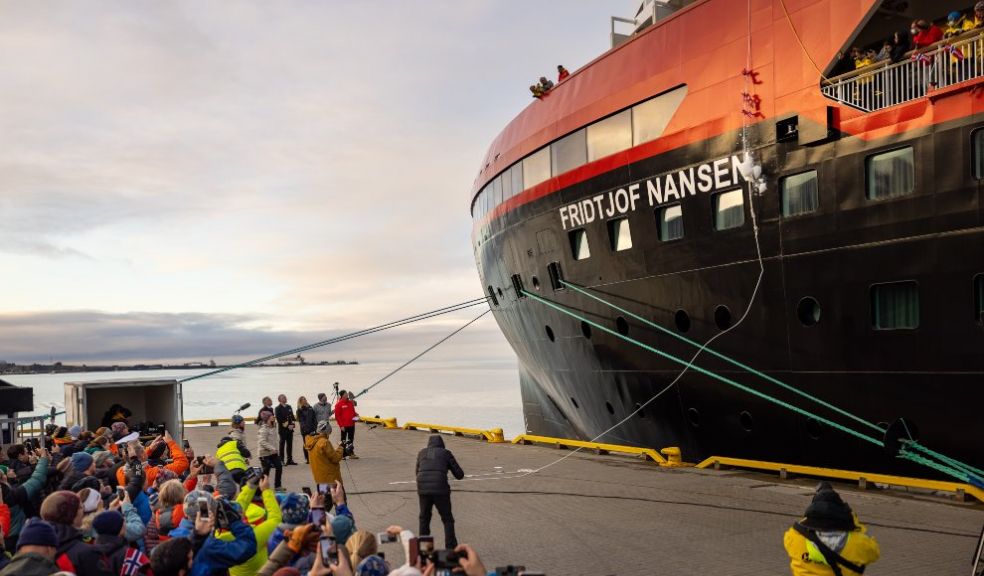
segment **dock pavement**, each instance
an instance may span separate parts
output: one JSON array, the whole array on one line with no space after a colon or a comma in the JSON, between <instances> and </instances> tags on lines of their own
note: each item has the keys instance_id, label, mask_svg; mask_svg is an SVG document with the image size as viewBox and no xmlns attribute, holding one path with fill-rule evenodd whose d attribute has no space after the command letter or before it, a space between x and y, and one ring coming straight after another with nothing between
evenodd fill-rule
<instances>
[{"instance_id":1,"label":"dock pavement","mask_svg":"<svg viewBox=\"0 0 984 576\"><path fill-rule=\"evenodd\" d=\"M488 570L511 564L553 575L738 575L791 574L782 542L784 531L804 513L818 480L804 478L779 481L776 476L733 470L699 470L691 468L664 468L630 457L579 452L534 474L526 474L570 453L550 447L487 443L473 438L444 435L444 441L466 473L465 481L452 481L452 502L459 542L473 545ZM867 568L866 575L967 576L984 519L984 506L892 491L860 490L851 484L833 483L881 546L881 559ZM357 526L375 533L393 524L418 532L418 504L413 476L417 452L427 444L428 432L359 425L356 430L355 446L359 459L342 462L343 479ZM284 486L293 492L314 485L297 436L292 450L299 465L284 467ZM213 453L226 427L188 427L184 432L197 454ZM401 548L393 543L380 547L394 566L404 561ZM443 546L443 528L435 509L431 527L437 547ZM248 447L255 449L256 427L247 426ZM330 438L336 444L339 438L337 427Z\"/></svg>"}]
</instances>

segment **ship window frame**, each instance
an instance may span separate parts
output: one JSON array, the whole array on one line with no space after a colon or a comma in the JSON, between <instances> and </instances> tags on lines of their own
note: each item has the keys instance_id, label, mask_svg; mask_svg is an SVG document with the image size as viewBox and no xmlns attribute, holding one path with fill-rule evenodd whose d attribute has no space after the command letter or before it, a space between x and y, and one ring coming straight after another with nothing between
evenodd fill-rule
<instances>
[{"instance_id":1,"label":"ship window frame","mask_svg":"<svg viewBox=\"0 0 984 576\"><path fill-rule=\"evenodd\" d=\"M746 216L745 192L743 187L734 187L729 189L714 193L711 198L712 212L712 224L715 232L725 232L733 230L738 230L744 228L748 219ZM737 225L721 228L718 226L719 206L720 199L726 194L732 194L736 192L741 199L741 210L742 218L741 222Z\"/></svg>"},{"instance_id":2,"label":"ship window frame","mask_svg":"<svg viewBox=\"0 0 984 576\"><path fill-rule=\"evenodd\" d=\"M608 233L609 245L612 252L620 252L629 250L633 248L633 244L631 230L631 225L627 216L621 216L608 220L606 223ZM627 234L627 245L623 247L619 247L623 237L622 234L623 232ZM620 230L620 228L624 221L625 230Z\"/></svg>"},{"instance_id":3,"label":"ship window frame","mask_svg":"<svg viewBox=\"0 0 984 576\"><path fill-rule=\"evenodd\" d=\"M588 163L588 155L587 134L588 126L585 126L569 133L562 137L550 142L551 173L554 177L581 167ZM580 144L580 149L578 161L573 164L568 165L568 162L558 162L569 156L568 152L573 152L577 153L577 148L576 144ZM564 156L557 157L562 154Z\"/></svg>"},{"instance_id":4,"label":"ship window frame","mask_svg":"<svg viewBox=\"0 0 984 576\"><path fill-rule=\"evenodd\" d=\"M633 131L631 106L610 114L591 123L585 126L587 155L587 164L625 151L634 147L633 140ZM612 124L621 116L627 117L628 139L628 145L620 148L614 147L593 153L592 146L592 129L596 131L609 130L607 124ZM598 140L605 139L599 135ZM617 135L617 132L611 132Z\"/></svg>"},{"instance_id":5,"label":"ship window frame","mask_svg":"<svg viewBox=\"0 0 984 576\"><path fill-rule=\"evenodd\" d=\"M914 146L909 145L905 146L898 146L882 150L866 155L864 159L864 169L865 197L867 201L877 202L894 200L911 196L916 193L916 156ZM880 157L901 151L909 151L911 158L910 166L911 168L911 183L907 191L899 194L873 196L871 178L871 167L873 162Z\"/></svg>"},{"instance_id":6,"label":"ship window frame","mask_svg":"<svg viewBox=\"0 0 984 576\"><path fill-rule=\"evenodd\" d=\"M781 217L785 220L803 217L818 213L821 207L820 201L819 178L819 172L818 168L814 167L787 173L779 178L779 210ZM786 208L786 193L785 184L789 179L813 172L816 185L814 209L792 213L787 213Z\"/></svg>"},{"instance_id":7,"label":"ship window frame","mask_svg":"<svg viewBox=\"0 0 984 576\"><path fill-rule=\"evenodd\" d=\"M587 230L585 227L581 227L568 231L568 238L572 256L575 261L581 261L589 259L591 257L590 244L587 234ZM583 238L586 248L587 253L584 257L580 257L578 247L576 241L579 236Z\"/></svg>"},{"instance_id":8,"label":"ship window frame","mask_svg":"<svg viewBox=\"0 0 984 576\"><path fill-rule=\"evenodd\" d=\"M980 127L972 130L970 134L971 138L971 176L976 180L984 180L984 127ZM977 142L979 135L981 141ZM978 164L978 158L981 158Z\"/></svg>"},{"instance_id":9,"label":"ship window frame","mask_svg":"<svg viewBox=\"0 0 984 576\"><path fill-rule=\"evenodd\" d=\"M918 281L913 279L874 283L869 286L869 295L868 299L869 307L869 322L871 329L877 332L911 331L918 330L921 325L921 309L920 286ZM901 286L903 285L910 285L915 287L915 324L911 326L893 325L892 326L882 325L877 310L878 308L876 299L878 290L890 286Z\"/></svg>"},{"instance_id":10,"label":"ship window frame","mask_svg":"<svg viewBox=\"0 0 984 576\"><path fill-rule=\"evenodd\" d=\"M528 155L522 159L523 169L523 185L525 191L551 179L553 175L550 146L549 144L542 147L538 150ZM531 168L543 169L543 166L535 166L537 160L538 162L541 154L546 161L546 176L538 180L536 179L543 174L532 174L527 165Z\"/></svg>"},{"instance_id":11,"label":"ship window frame","mask_svg":"<svg viewBox=\"0 0 984 576\"><path fill-rule=\"evenodd\" d=\"M978 273L973 278L973 299L975 310L975 320L978 326L984 327L984 273Z\"/></svg>"},{"instance_id":12,"label":"ship window frame","mask_svg":"<svg viewBox=\"0 0 984 576\"><path fill-rule=\"evenodd\" d=\"M657 226L657 237L660 242L674 242L684 239L686 235L686 225L684 219L684 215L681 202L676 202L660 206L655 209L655 215ZM681 230L680 236L672 238L664 238L665 221L662 216L665 212L672 208L679 208L680 212Z\"/></svg>"}]
</instances>

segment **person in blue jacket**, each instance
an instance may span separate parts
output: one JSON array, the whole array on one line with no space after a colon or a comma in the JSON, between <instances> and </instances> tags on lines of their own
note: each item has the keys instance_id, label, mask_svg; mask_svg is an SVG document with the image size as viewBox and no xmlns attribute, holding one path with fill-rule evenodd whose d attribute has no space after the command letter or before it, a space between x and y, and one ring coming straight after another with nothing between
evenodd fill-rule
<instances>
[{"instance_id":1,"label":"person in blue jacket","mask_svg":"<svg viewBox=\"0 0 984 576\"><path fill-rule=\"evenodd\" d=\"M184 502L185 517L178 526L170 532L171 538L190 538L194 544L194 556L193 565L189 576L208 576L214 574L224 574L231 567L244 563L256 554L257 545L252 527L242 519L242 515L235 504L223 499L215 499L208 493L198 490L193 490L186 495ZM224 541L215 537L216 521L220 514L225 518L229 529L235 539L231 541ZM207 503L209 514L207 518L199 516L199 500Z\"/></svg>"}]
</instances>

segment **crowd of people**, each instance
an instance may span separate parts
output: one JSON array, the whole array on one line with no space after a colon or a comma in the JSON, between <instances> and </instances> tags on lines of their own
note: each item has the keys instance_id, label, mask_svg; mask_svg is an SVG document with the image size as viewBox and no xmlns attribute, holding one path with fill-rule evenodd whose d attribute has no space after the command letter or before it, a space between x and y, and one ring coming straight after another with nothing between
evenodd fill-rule
<instances>
[{"instance_id":1,"label":"crowd of people","mask_svg":"<svg viewBox=\"0 0 984 576\"><path fill-rule=\"evenodd\" d=\"M438 438L420 453L418 471L428 482L420 503L427 502L427 523L419 537L395 524L375 533L356 526L356 516L347 502L339 463L354 454L355 399L336 385L338 400L332 406L324 393L313 406L300 397L296 414L282 394L276 407L266 397L257 416L256 454L262 466L252 467L244 418L236 414L212 453L197 455L188 442L178 443L168 431L148 438L130 430L129 410L115 405L111 417L95 430L49 425L41 437L8 447L6 463L0 466L0 576L47 576L52 575L105 576L151 574L157 576L254 575L430 575L451 569L469 576L485 576L487 571L471 546L456 543L446 475L449 471L460 479L464 474ZM298 426L316 490L287 491L282 484L282 465L293 465L293 433ZM437 507L445 524L447 550L436 550L428 531L431 505ZM393 558L401 547L404 562L387 563L384 544L394 542ZM332 415L343 439L337 446L330 441Z\"/></svg>"},{"instance_id":2,"label":"crowd of people","mask_svg":"<svg viewBox=\"0 0 984 576\"><path fill-rule=\"evenodd\" d=\"M953 11L948 14L946 20L938 24L926 19L919 19L912 22L909 29L897 31L889 38L864 48L855 46L846 54L840 53L830 76L836 76L884 62L895 63L903 61L912 50L918 51L931 47L941 41L957 37L967 32L984 29L984 1L980 1L975 4L972 13L963 13L959 11Z\"/></svg>"},{"instance_id":3,"label":"crowd of people","mask_svg":"<svg viewBox=\"0 0 984 576\"><path fill-rule=\"evenodd\" d=\"M536 84L530 86L529 88L534 98L541 99L549 93L554 88L555 83L544 76L541 76ZM570 74L568 70L562 65L557 65L557 72L558 73L557 82L559 83L566 79Z\"/></svg>"}]
</instances>

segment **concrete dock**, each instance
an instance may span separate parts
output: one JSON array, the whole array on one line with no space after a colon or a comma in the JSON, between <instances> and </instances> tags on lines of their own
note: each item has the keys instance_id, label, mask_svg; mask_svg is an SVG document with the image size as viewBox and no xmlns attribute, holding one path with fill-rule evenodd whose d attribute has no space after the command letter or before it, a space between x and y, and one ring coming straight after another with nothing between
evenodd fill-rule
<instances>
[{"instance_id":1,"label":"concrete dock","mask_svg":"<svg viewBox=\"0 0 984 576\"><path fill-rule=\"evenodd\" d=\"M467 474L465 481L452 482L454 512L459 541L473 545L489 570L512 563L549 574L689 575L695 574L736 575L790 574L788 560L782 544L783 533L805 511L818 481L811 479L778 480L775 476L734 470L719 471L661 467L628 457L579 452L535 474L525 474L569 455L569 451L539 446L489 444L476 439L446 435L445 442ZM865 574L966 576L984 519L984 506L892 491L862 490L849 484L833 483L881 545L881 560L869 567ZM342 473L357 526L377 533L394 523L417 532L418 507L414 481L416 454L425 444L430 433L357 425L355 445L360 459L343 462ZM296 436L293 456L301 465L285 467L284 485L293 492L314 484ZM186 436L197 454L213 453L225 427L186 428ZM395 566L403 561L400 546L388 544L381 547ZM431 531L439 548L443 543L443 528L435 509ZM254 449L256 428L247 426L250 449ZM333 444L339 440L337 427L331 437Z\"/></svg>"}]
</instances>

